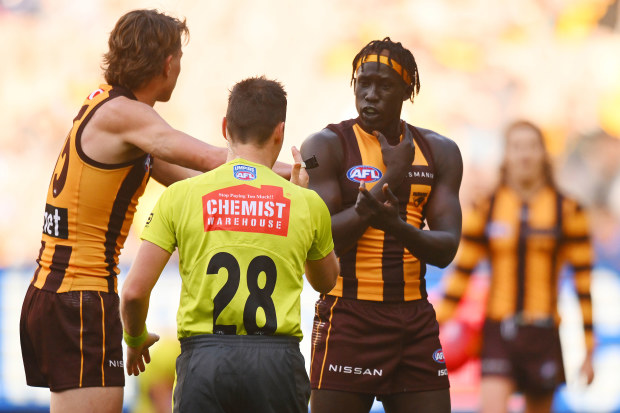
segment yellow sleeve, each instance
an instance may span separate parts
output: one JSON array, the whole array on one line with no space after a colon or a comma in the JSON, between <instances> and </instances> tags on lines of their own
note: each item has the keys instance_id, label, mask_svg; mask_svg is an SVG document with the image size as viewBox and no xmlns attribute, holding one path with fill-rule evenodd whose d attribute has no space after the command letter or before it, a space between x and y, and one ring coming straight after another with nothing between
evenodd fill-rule
<instances>
[{"instance_id":1,"label":"yellow sleeve","mask_svg":"<svg viewBox=\"0 0 620 413\"><path fill-rule=\"evenodd\" d=\"M307 198L310 211L314 234L315 235L312 246L307 256L307 259L314 260L318 260L327 256L334 248L331 227L331 216L325 203L315 191L309 191Z\"/></svg>"},{"instance_id":2,"label":"yellow sleeve","mask_svg":"<svg viewBox=\"0 0 620 413\"><path fill-rule=\"evenodd\" d=\"M173 253L177 245L176 233L175 232L173 216L173 202L176 198L173 192L175 187L174 185L169 187L162 193L153 210L149 216L140 237L142 240L146 240L155 244L168 252Z\"/></svg>"}]
</instances>

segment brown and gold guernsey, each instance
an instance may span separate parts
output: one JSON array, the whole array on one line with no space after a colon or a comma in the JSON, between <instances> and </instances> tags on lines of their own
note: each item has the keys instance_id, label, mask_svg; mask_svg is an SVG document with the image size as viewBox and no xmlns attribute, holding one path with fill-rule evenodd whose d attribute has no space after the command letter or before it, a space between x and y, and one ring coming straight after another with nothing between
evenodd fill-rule
<instances>
[{"instance_id":1,"label":"brown and gold guernsey","mask_svg":"<svg viewBox=\"0 0 620 413\"><path fill-rule=\"evenodd\" d=\"M402 242L378 229L369 227L353 247L340 257L341 272L334 288L329 294L340 297L374 301L397 302L416 300L427 297L425 282L426 265L406 250ZM376 137L365 132L358 123L358 119L353 119L326 126L338 135L342 144L344 155L344 168L340 180L343 208L354 206L358 195L360 182L364 181L368 189L372 188L385 172L380 145ZM391 188L399 201L400 215L403 220L420 229L424 224L424 208L432 190L435 173L430 147L422 135L415 127L408 125L414 137L415 149L415 158L401 185L395 190Z\"/></svg>"},{"instance_id":2,"label":"brown and gold guernsey","mask_svg":"<svg viewBox=\"0 0 620 413\"><path fill-rule=\"evenodd\" d=\"M464 292L471 274L482 259L488 257L491 269L491 279L486 314L487 318L498 321L518 314L526 323L552 319L558 324L559 318L557 311L558 279L561 268L567 262L573 269L576 289L582 311L587 346L591 349L593 345L590 282L593 259L593 249L590 241L587 214L575 201L565 197L552 187L546 187L528 202L523 202L515 192L507 187L500 187L491 198L469 213L464 221L462 242L455 263L455 270L448 281L444 298L437 309L437 318L441 323L450 317Z\"/></svg>"},{"instance_id":3,"label":"brown and gold guernsey","mask_svg":"<svg viewBox=\"0 0 620 413\"><path fill-rule=\"evenodd\" d=\"M150 155L143 156L131 162L113 165L100 163L89 158L82 150L81 138L84 128L95 112L108 101L120 96L136 99L132 93L124 88L102 85L88 96L75 119L58 159L49 185L44 214L42 242L32 283L36 288L60 293L69 291L82 290L117 292L118 257L126 239L135 212L138 199L143 193L150 175L151 159Z\"/></svg>"}]
</instances>

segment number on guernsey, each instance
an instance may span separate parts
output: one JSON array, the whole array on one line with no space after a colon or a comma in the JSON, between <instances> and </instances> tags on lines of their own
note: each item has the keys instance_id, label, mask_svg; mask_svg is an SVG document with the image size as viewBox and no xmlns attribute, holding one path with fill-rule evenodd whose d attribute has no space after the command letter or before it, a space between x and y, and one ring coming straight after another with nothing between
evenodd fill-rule
<instances>
[{"instance_id":1,"label":"number on guernsey","mask_svg":"<svg viewBox=\"0 0 620 413\"><path fill-rule=\"evenodd\" d=\"M276 332L277 322L275 306L271 296L275 288L277 276L276 265L270 257L262 255L256 257L250 262L247 272L247 285L250 293L245 305L243 315L244 326L248 334L268 335ZM217 275L221 268L225 268L228 274L226 282L214 298L213 321L213 334L236 334L236 325L217 324L217 320L220 314L233 298L239 288L241 272L239 264L234 256L226 252L219 252L212 257L207 268L206 275ZM257 326L256 313L259 308L263 309L266 321L262 327ZM260 273L264 273L266 278L265 285L261 288L258 282Z\"/></svg>"}]
</instances>

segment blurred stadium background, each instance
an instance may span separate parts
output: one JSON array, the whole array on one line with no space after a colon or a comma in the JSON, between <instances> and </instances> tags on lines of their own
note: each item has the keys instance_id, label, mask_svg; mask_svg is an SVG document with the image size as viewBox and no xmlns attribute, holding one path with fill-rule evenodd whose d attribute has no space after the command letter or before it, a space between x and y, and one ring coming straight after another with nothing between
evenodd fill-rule
<instances>
[{"instance_id":1,"label":"blurred stadium background","mask_svg":"<svg viewBox=\"0 0 620 413\"><path fill-rule=\"evenodd\" d=\"M156 8L179 17L186 17L192 38L184 50L181 75L171 101L155 107L172 125L210 143L223 146L219 125L226 108L227 89L244 77L263 74L283 82L289 94L286 144L299 146L305 137L332 122L356 116L350 82L352 58L367 41L389 35L412 50L419 66L422 86L414 105L405 103L402 118L455 139L462 151L465 167L461 196L464 208L493 187L502 150L501 128L515 118L526 118L542 126L553 154L560 186L590 208L597 258L593 281L595 331L599 344L595 356L596 381L588 388L581 385L576 374L583 352L579 310L572 290L570 274L563 278L561 291L562 333L568 382L555 396L555 412L620 412L620 6L618 0L323 0L300 2L280 0L233 0L227 1L171 0L0 0L0 49L5 60L0 67L0 194L0 249L0 412L46 411L49 407L49 391L26 387L19 348L18 323L22 299L33 272L39 245L45 194L57 154L81 102L102 80L100 66L110 30L122 13L134 8ZM150 329L173 336L180 279L172 263L155 289L148 322ZM454 412L476 411L478 400L478 365L475 359L451 375ZM121 258L121 283L138 245L137 236L163 187L151 182L141 201L135 223ZM307 288L302 297L305 338L301 346L308 360L314 293ZM475 308L486 283L486 270L480 268L466 308ZM137 380L131 376L127 382L126 411L134 411L139 392ZM428 284L433 299L440 290L442 271L429 267ZM523 401L516 395L511 408L519 412ZM291 162L289 151L284 150L280 160ZM383 411L379 402L372 411Z\"/></svg>"}]
</instances>

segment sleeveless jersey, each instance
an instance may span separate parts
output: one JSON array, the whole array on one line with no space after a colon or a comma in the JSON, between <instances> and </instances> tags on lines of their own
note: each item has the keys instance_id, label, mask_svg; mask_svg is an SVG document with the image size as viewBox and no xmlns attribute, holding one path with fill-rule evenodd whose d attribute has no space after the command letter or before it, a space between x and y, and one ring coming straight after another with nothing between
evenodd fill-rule
<instances>
[{"instance_id":1,"label":"sleeveless jersey","mask_svg":"<svg viewBox=\"0 0 620 413\"><path fill-rule=\"evenodd\" d=\"M575 285L582 312L587 346L592 349L593 344L590 282L594 251L590 241L588 220L585 211L573 200L565 197L552 187L545 187L528 202L523 202L512 189L502 186L492 196L468 213L464 222L461 245L455 261L455 270L448 280L444 299L437 308L438 321L444 321L450 317L465 292L470 275L485 257L490 261L491 279L485 317L498 321L517 314L528 323L552 318L558 324L560 319L557 312L558 278L563 265L569 263L574 273Z\"/></svg>"},{"instance_id":2,"label":"sleeveless jersey","mask_svg":"<svg viewBox=\"0 0 620 413\"><path fill-rule=\"evenodd\" d=\"M406 250L402 242L378 229L369 227L353 247L340 257L341 271L336 286L329 294L342 297L364 300L394 302L415 300L427 297L425 282L426 265ZM360 182L365 181L367 189L371 189L387 170L383 163L380 145L376 137L365 132L358 123L356 118L339 123L326 126L339 136L343 148L345 168L339 179L342 196L342 207L346 209L355 205L359 191ZM415 146L415 158L401 185L395 190L391 188L399 201L400 217L408 223L418 228L423 228L425 218L424 209L432 190L435 172L431 150L423 136L411 125L407 125L413 134Z\"/></svg>"},{"instance_id":3,"label":"sleeveless jersey","mask_svg":"<svg viewBox=\"0 0 620 413\"><path fill-rule=\"evenodd\" d=\"M302 337L300 325L300 299L305 261L322 259L333 250L330 215L326 205L315 192L295 185L277 175L268 167L241 159L235 159L209 172L174 184L166 189L158 201L142 233L142 239L153 243L171 253L178 247L180 272L182 280L181 298L177 316L179 338L203 334L249 334L282 335Z\"/></svg>"},{"instance_id":4,"label":"sleeveless jersey","mask_svg":"<svg viewBox=\"0 0 620 413\"><path fill-rule=\"evenodd\" d=\"M148 154L133 161L121 164L103 164L89 158L82 150L81 139L84 128L95 112L106 102L119 96L136 99L130 91L119 87L102 85L88 96L74 121L58 159L49 185L44 214L42 242L37 262L38 266L31 283L38 288L59 293L76 290L85 290L117 292L118 257L126 239L135 212L138 199L143 193L150 174L151 159Z\"/></svg>"}]
</instances>

